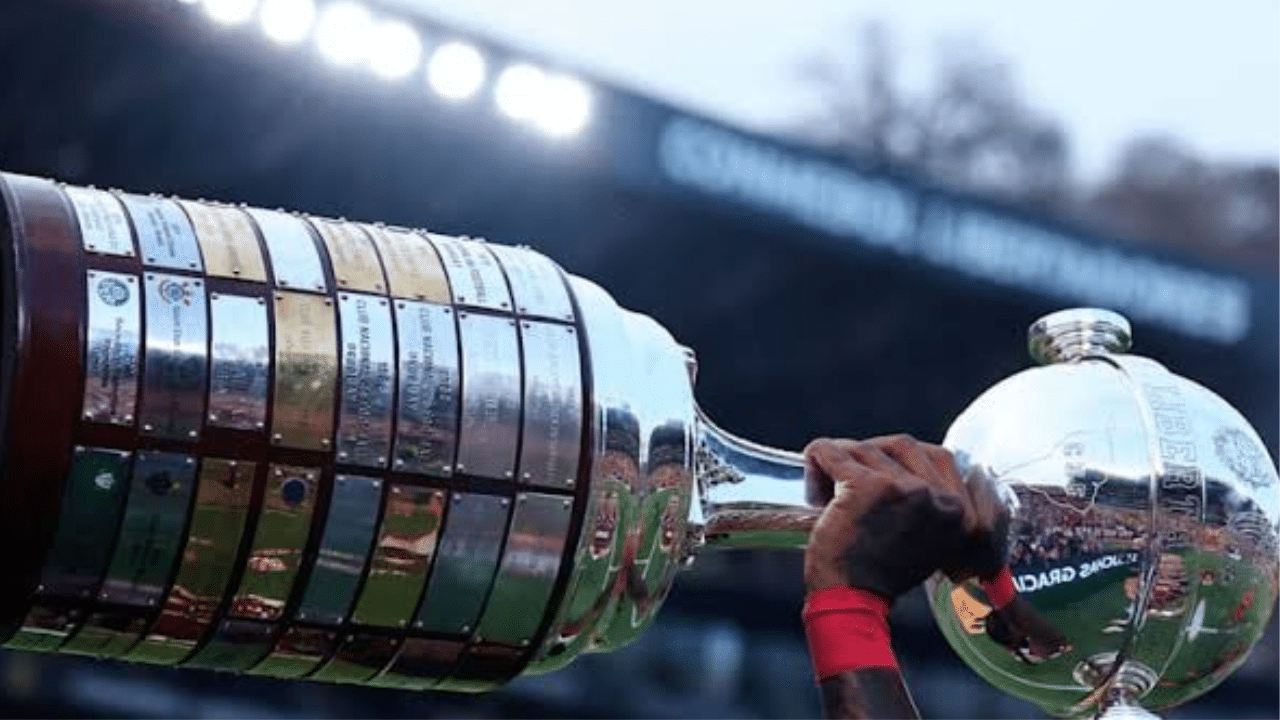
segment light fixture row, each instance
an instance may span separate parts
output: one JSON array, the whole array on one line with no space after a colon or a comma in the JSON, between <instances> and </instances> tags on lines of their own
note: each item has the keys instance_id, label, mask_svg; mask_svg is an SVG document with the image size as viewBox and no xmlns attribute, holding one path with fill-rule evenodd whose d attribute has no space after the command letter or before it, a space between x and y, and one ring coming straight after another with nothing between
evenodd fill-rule
<instances>
[{"instance_id":1,"label":"light fixture row","mask_svg":"<svg viewBox=\"0 0 1280 720\"><path fill-rule=\"evenodd\" d=\"M447 40L429 48L419 29L399 18L379 15L357 0L332 0L320 4L315 0L179 0L187 4L200 4L205 15L216 24L235 28L255 21L264 35L281 46L298 46L310 42L321 57L340 69L363 68L386 82L402 82L418 74L439 97L455 103L474 99L486 85L489 73L485 57L476 46L461 40ZM581 80L566 74L548 70L523 62L514 62L501 69L492 85L492 99L497 109L508 118L536 128L553 137L570 137L585 129L592 112L591 90Z\"/></svg>"}]
</instances>

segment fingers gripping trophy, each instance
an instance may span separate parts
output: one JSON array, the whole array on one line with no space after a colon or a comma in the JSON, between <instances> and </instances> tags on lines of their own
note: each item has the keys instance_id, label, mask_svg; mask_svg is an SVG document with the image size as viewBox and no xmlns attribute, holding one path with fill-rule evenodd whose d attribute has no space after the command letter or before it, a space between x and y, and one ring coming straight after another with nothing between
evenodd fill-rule
<instances>
[{"instance_id":1,"label":"fingers gripping trophy","mask_svg":"<svg viewBox=\"0 0 1280 720\"><path fill-rule=\"evenodd\" d=\"M1169 708L1203 693L1229 675L1258 640L1276 600L1277 481L1273 462L1247 422L1212 392L1128 351L1125 319L1101 310L1069 310L1044 318L1031 329L1031 354L1042 364L992 387L959 416L941 447L901 437L814 441L803 455L759 446L723 432L694 402L694 357L651 318L619 308L605 291L530 250L415 230L246 207L84 188L4 173L0 257L1 538L10 549L0 581L5 647L273 676L413 689L488 691L520 674L552 672L584 652L607 652L630 642L650 623L680 569L716 547L806 548L807 628L828 711L856 715L911 706L899 678L858 672L896 668L886 642L872 648L841 629L862 612L879 628L892 598L923 580L942 632L975 673L1057 715Z\"/></svg>"}]
</instances>

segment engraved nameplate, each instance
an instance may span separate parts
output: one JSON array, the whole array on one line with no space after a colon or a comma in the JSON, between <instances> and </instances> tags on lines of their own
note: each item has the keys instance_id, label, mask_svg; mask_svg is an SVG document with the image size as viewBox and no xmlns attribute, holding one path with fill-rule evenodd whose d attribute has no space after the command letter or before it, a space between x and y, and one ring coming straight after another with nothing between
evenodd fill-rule
<instances>
[{"instance_id":1,"label":"engraved nameplate","mask_svg":"<svg viewBox=\"0 0 1280 720\"><path fill-rule=\"evenodd\" d=\"M462 312L458 317L462 351L462 409L456 467L457 472L500 479L513 478L516 449L520 425L521 383L521 366L514 319L489 316Z\"/></svg>"},{"instance_id":2,"label":"engraved nameplate","mask_svg":"<svg viewBox=\"0 0 1280 720\"><path fill-rule=\"evenodd\" d=\"M381 256L388 279L391 294L397 297L422 300L444 304L452 302L448 279L433 246L422 237L412 232L380 226L365 225L365 229L373 240Z\"/></svg>"},{"instance_id":3,"label":"engraved nameplate","mask_svg":"<svg viewBox=\"0 0 1280 720\"><path fill-rule=\"evenodd\" d=\"M93 189L67 186L62 188L71 201L79 224L82 243L86 250L97 253L132 257L135 253L131 230L123 208L119 202L110 192Z\"/></svg>"},{"instance_id":4,"label":"engraved nameplate","mask_svg":"<svg viewBox=\"0 0 1280 720\"><path fill-rule=\"evenodd\" d=\"M88 318L83 416L89 421L129 425L133 423L137 401L141 319L138 282L136 276L99 271L88 271L87 277Z\"/></svg>"},{"instance_id":5,"label":"engraved nameplate","mask_svg":"<svg viewBox=\"0 0 1280 720\"><path fill-rule=\"evenodd\" d=\"M396 321L399 351L399 376L398 416L394 452L394 470L444 476L452 475L457 440L460 387L456 324L452 308L420 302L396 300Z\"/></svg>"},{"instance_id":6,"label":"engraved nameplate","mask_svg":"<svg viewBox=\"0 0 1280 720\"><path fill-rule=\"evenodd\" d=\"M320 546L307 588L296 614L296 619L337 626L345 620L351 608L372 545L381 503L382 485L380 480L362 476L338 475L335 480Z\"/></svg>"},{"instance_id":7,"label":"engraved nameplate","mask_svg":"<svg viewBox=\"0 0 1280 720\"><path fill-rule=\"evenodd\" d=\"M106 579L99 593L99 600L140 607L150 607L157 604L169 581L174 561L185 538L183 534L193 490L196 466L194 457L179 454L141 451L137 455L120 532Z\"/></svg>"},{"instance_id":8,"label":"engraved nameplate","mask_svg":"<svg viewBox=\"0 0 1280 720\"><path fill-rule=\"evenodd\" d=\"M129 214L136 232L140 254L145 265L163 268L198 271L202 269L201 257L194 230L187 216L175 201L164 198L122 194L120 198Z\"/></svg>"},{"instance_id":9,"label":"engraved nameplate","mask_svg":"<svg viewBox=\"0 0 1280 720\"><path fill-rule=\"evenodd\" d=\"M340 412L337 445L337 460L341 463L380 468L385 467L390 453L393 393L395 381L395 352L388 298L341 292L339 296L339 317L341 322L343 355Z\"/></svg>"},{"instance_id":10,"label":"engraved nameplate","mask_svg":"<svg viewBox=\"0 0 1280 720\"><path fill-rule=\"evenodd\" d=\"M572 514L572 502L570 498L539 493L519 493L516 497L508 538L496 578L477 631L477 636L487 641L523 647L532 640L542 619L557 576Z\"/></svg>"},{"instance_id":11,"label":"engraved nameplate","mask_svg":"<svg viewBox=\"0 0 1280 720\"><path fill-rule=\"evenodd\" d=\"M308 542L316 500L319 473L316 469L277 465L271 465L250 554L228 614L236 617L275 620L279 618L290 595Z\"/></svg>"},{"instance_id":12,"label":"engraved nameplate","mask_svg":"<svg viewBox=\"0 0 1280 720\"><path fill-rule=\"evenodd\" d=\"M275 293L275 384L273 402L272 440L275 444L306 449L326 449L330 447L333 428L333 405L337 374L336 335L334 312L330 298L291 292Z\"/></svg>"},{"instance_id":13,"label":"engraved nameplate","mask_svg":"<svg viewBox=\"0 0 1280 720\"><path fill-rule=\"evenodd\" d=\"M438 632L468 634L473 629L492 585L510 514L511 499L500 496L453 492L430 581L414 625L416 629Z\"/></svg>"},{"instance_id":14,"label":"engraved nameplate","mask_svg":"<svg viewBox=\"0 0 1280 720\"><path fill-rule=\"evenodd\" d=\"M498 245L488 245L489 250L497 256L504 270L509 283L516 311L521 315L548 318L572 323L575 318L567 288L559 270L551 260L541 254L522 248Z\"/></svg>"},{"instance_id":15,"label":"engraved nameplate","mask_svg":"<svg viewBox=\"0 0 1280 720\"><path fill-rule=\"evenodd\" d=\"M338 289L386 294L386 287L381 266L374 247L365 232L355 223L332 221L320 218L308 218L321 237L328 252Z\"/></svg>"},{"instance_id":16,"label":"engraved nameplate","mask_svg":"<svg viewBox=\"0 0 1280 720\"><path fill-rule=\"evenodd\" d=\"M561 489L572 487L577 476L581 437L582 409L583 405L577 334L574 327L543 322L520 321L525 367L524 421L519 466L519 478L522 483Z\"/></svg>"},{"instance_id":17,"label":"engraved nameplate","mask_svg":"<svg viewBox=\"0 0 1280 720\"><path fill-rule=\"evenodd\" d=\"M326 279L315 242L305 222L298 217L280 212L251 208L245 209L256 223L267 248L275 281L277 287L284 289L324 292L328 290Z\"/></svg>"},{"instance_id":18,"label":"engraved nameplate","mask_svg":"<svg viewBox=\"0 0 1280 720\"><path fill-rule=\"evenodd\" d=\"M207 273L211 275L258 282L266 282L265 268L253 224L248 215L239 208L211 205L190 201L179 201L191 220L204 258Z\"/></svg>"},{"instance_id":19,"label":"engraved nameplate","mask_svg":"<svg viewBox=\"0 0 1280 720\"><path fill-rule=\"evenodd\" d=\"M185 276L147 273L145 280L146 306L146 337L144 353L143 402L140 413L143 434L173 439L192 440L198 438L204 413L207 366L207 314L205 289L201 280Z\"/></svg>"},{"instance_id":20,"label":"engraved nameplate","mask_svg":"<svg viewBox=\"0 0 1280 720\"><path fill-rule=\"evenodd\" d=\"M267 313L264 298L211 294L210 301L212 327L209 402L208 420L211 425L236 429L259 430L264 429L268 384L269 347Z\"/></svg>"},{"instance_id":21,"label":"engraved nameplate","mask_svg":"<svg viewBox=\"0 0 1280 720\"><path fill-rule=\"evenodd\" d=\"M111 558L111 549L119 529L129 477L129 453L110 449L76 447L66 483L53 544L46 558L39 589L42 593L74 597L90 597L96 591Z\"/></svg>"},{"instance_id":22,"label":"engraved nameplate","mask_svg":"<svg viewBox=\"0 0 1280 720\"><path fill-rule=\"evenodd\" d=\"M392 485L389 490L366 580L352 617L355 623L384 627L406 627L420 598L425 578L430 567L444 511L446 491L407 485Z\"/></svg>"},{"instance_id":23,"label":"engraved nameplate","mask_svg":"<svg viewBox=\"0 0 1280 720\"><path fill-rule=\"evenodd\" d=\"M511 299L502 269L484 243L428 233L428 237L436 248L444 265L453 293L455 303L499 310L511 310Z\"/></svg>"}]
</instances>

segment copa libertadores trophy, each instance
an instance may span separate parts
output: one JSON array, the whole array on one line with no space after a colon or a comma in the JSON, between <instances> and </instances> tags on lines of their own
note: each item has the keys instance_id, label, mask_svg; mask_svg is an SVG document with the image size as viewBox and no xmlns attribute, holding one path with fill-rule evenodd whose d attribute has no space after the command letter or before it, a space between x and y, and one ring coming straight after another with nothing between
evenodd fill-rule
<instances>
[{"instance_id":1,"label":"copa libertadores trophy","mask_svg":"<svg viewBox=\"0 0 1280 720\"><path fill-rule=\"evenodd\" d=\"M6 549L0 596L6 646L159 664L400 688L484 691L521 674L553 671L585 652L611 651L635 638L653 617L681 567L715 547L803 547L818 509L806 505L799 456L742 441L718 429L699 412L693 396L694 357L651 318L619 308L607 293L532 251L420 231L243 207L69 186L18 175L0 175L4 218L0 246L0 407L3 425L0 536ZM985 598L980 588L934 581L928 589L939 623L956 651L989 681L1058 715L1173 705L1205 692L1237 667L1262 632L1276 599L1277 483L1271 459L1250 425L1214 394L1126 351L1129 331L1123 319L1102 311L1067 311L1034 326L1032 348L1046 364L996 385L959 418L946 440L971 478L994 482L1011 512L1009 565L1022 595L1068 636L1072 651L1037 665L1026 664L982 633Z\"/></svg>"}]
</instances>

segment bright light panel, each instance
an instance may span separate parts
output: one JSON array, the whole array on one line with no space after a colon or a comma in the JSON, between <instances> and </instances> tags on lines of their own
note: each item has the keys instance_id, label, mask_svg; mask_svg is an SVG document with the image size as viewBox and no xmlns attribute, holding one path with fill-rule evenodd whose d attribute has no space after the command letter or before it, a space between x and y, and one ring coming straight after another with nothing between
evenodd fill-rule
<instances>
[{"instance_id":1,"label":"bright light panel","mask_svg":"<svg viewBox=\"0 0 1280 720\"><path fill-rule=\"evenodd\" d=\"M513 119L520 120L531 120L537 115L542 97L542 91L546 78L545 73L540 69L531 65L520 63L505 68L499 76L495 86L495 100L499 110Z\"/></svg>"},{"instance_id":2,"label":"bright light panel","mask_svg":"<svg viewBox=\"0 0 1280 720\"><path fill-rule=\"evenodd\" d=\"M258 19L264 34L272 40L283 45L292 45L300 42L307 37L314 23L316 14L316 6L313 0L264 0L260 9Z\"/></svg>"},{"instance_id":3,"label":"bright light panel","mask_svg":"<svg viewBox=\"0 0 1280 720\"><path fill-rule=\"evenodd\" d=\"M243 24L252 18L257 5L257 0L203 0L204 11L211 19L220 24L231 26Z\"/></svg>"},{"instance_id":4,"label":"bright light panel","mask_svg":"<svg viewBox=\"0 0 1280 720\"><path fill-rule=\"evenodd\" d=\"M370 59L376 32L376 24L369 10L358 3L340 0L327 6L320 12L316 26L316 42L321 54L336 65L343 67L355 66Z\"/></svg>"},{"instance_id":5,"label":"bright light panel","mask_svg":"<svg viewBox=\"0 0 1280 720\"><path fill-rule=\"evenodd\" d=\"M428 63L427 80L434 91L445 99L458 101L472 98L483 84L486 70L483 57L474 46L456 41L451 41L440 46L432 55Z\"/></svg>"},{"instance_id":6,"label":"bright light panel","mask_svg":"<svg viewBox=\"0 0 1280 720\"><path fill-rule=\"evenodd\" d=\"M418 68L422 54L422 42L417 31L409 25L399 20L386 20L377 24L372 33L372 43L370 47L370 66L375 74L387 80L401 80Z\"/></svg>"},{"instance_id":7,"label":"bright light panel","mask_svg":"<svg viewBox=\"0 0 1280 720\"><path fill-rule=\"evenodd\" d=\"M534 123L545 132L556 137L566 137L578 134L584 129L591 115L591 96L589 88L581 81L571 77L560 75L550 75L544 78L542 90L542 97Z\"/></svg>"}]
</instances>

